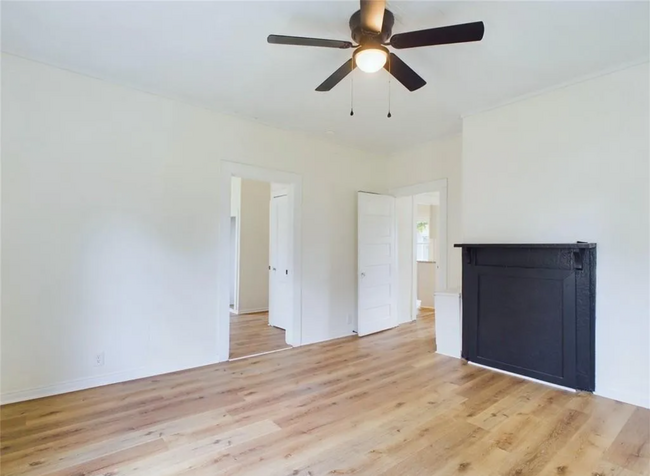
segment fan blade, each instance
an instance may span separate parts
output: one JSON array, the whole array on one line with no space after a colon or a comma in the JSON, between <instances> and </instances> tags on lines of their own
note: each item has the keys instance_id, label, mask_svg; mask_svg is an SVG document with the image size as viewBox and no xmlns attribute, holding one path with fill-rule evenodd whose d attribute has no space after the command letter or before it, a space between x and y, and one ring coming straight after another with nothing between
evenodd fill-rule
<instances>
[{"instance_id":1,"label":"fan blade","mask_svg":"<svg viewBox=\"0 0 650 476\"><path fill-rule=\"evenodd\" d=\"M360 0L361 28L365 31L377 34L381 33L382 29L385 7L385 0Z\"/></svg>"},{"instance_id":2,"label":"fan blade","mask_svg":"<svg viewBox=\"0 0 650 476\"><path fill-rule=\"evenodd\" d=\"M329 91L348 75L356 66L353 58L351 58L339 68L321 84L316 88L316 91L323 92Z\"/></svg>"},{"instance_id":3,"label":"fan blade","mask_svg":"<svg viewBox=\"0 0 650 476\"><path fill-rule=\"evenodd\" d=\"M383 67L391 74L411 92L423 87L427 82L421 77L396 55L394 53L390 53L388 61Z\"/></svg>"},{"instance_id":4,"label":"fan blade","mask_svg":"<svg viewBox=\"0 0 650 476\"><path fill-rule=\"evenodd\" d=\"M483 22L472 22L474 23L461 24L443 27L397 34L392 36L389 44L396 49L412 48L416 47L479 41L483 38L484 32L484 26Z\"/></svg>"},{"instance_id":5,"label":"fan blade","mask_svg":"<svg viewBox=\"0 0 650 476\"><path fill-rule=\"evenodd\" d=\"M268 43L273 44L293 45L302 46L325 47L332 48L347 49L353 46L351 42L347 41L302 37L278 35L269 35L267 39Z\"/></svg>"}]
</instances>

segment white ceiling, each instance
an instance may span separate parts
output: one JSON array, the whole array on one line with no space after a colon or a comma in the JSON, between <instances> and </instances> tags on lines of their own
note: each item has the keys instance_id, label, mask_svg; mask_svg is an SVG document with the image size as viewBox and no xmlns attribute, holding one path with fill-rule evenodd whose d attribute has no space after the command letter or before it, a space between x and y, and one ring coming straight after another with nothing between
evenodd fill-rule
<instances>
[{"instance_id":1,"label":"white ceiling","mask_svg":"<svg viewBox=\"0 0 650 476\"><path fill-rule=\"evenodd\" d=\"M429 82L420 90L410 94L399 83L392 81L392 119L387 119L388 75L383 71L373 75L354 72L354 116L350 118L350 79L346 79L329 93L317 93L313 89L351 56L348 50L268 45L265 38L269 33L349 39L348 18L358 7L358 1L263 1L170 2L96 1L2 2L2 47L4 51L125 85L198 104L222 112L247 117L277 127L315 133L327 139L378 152L392 152L460 130L462 115L502 103L509 99L649 57L649 2L525 2L471 2L393 1L388 3L397 20L393 33L481 20L485 23L486 33L482 42L397 51L398 55Z\"/></svg>"}]
</instances>

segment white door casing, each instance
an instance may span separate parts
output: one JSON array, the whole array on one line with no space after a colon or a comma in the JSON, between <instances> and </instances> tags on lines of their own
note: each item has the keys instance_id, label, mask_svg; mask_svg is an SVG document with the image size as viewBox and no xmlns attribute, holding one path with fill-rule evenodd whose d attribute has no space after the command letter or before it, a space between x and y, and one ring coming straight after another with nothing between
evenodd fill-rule
<instances>
[{"instance_id":1,"label":"white door casing","mask_svg":"<svg viewBox=\"0 0 650 476\"><path fill-rule=\"evenodd\" d=\"M290 234L289 211L289 202L287 194L271 198L270 208L270 275L269 324L286 330L290 326L291 310L291 283L289 275L289 257L290 249L289 244Z\"/></svg>"},{"instance_id":2,"label":"white door casing","mask_svg":"<svg viewBox=\"0 0 650 476\"><path fill-rule=\"evenodd\" d=\"M397 291L397 251L395 201L393 196L359 192L358 199L358 335L363 336L394 327L398 324L396 303Z\"/></svg>"},{"instance_id":3,"label":"white door casing","mask_svg":"<svg viewBox=\"0 0 650 476\"><path fill-rule=\"evenodd\" d=\"M238 221L236 217L231 217L230 243L231 247L230 251L231 257L231 264L230 262L231 271L230 304L235 309L237 289L238 256L238 235L237 231Z\"/></svg>"}]
</instances>

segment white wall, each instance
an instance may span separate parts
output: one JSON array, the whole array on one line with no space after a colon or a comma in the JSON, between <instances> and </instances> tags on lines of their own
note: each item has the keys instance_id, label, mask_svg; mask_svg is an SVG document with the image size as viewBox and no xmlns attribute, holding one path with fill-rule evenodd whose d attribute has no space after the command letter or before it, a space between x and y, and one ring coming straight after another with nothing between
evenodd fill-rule
<instances>
[{"instance_id":1,"label":"white wall","mask_svg":"<svg viewBox=\"0 0 650 476\"><path fill-rule=\"evenodd\" d=\"M647 63L465 118L463 129L463 231L466 242L572 242L579 240L597 242L596 343L596 390L598 394L640 405L650 407L649 248L649 76Z\"/></svg>"},{"instance_id":2,"label":"white wall","mask_svg":"<svg viewBox=\"0 0 650 476\"><path fill-rule=\"evenodd\" d=\"M301 174L303 182L302 342L307 343L350 334L356 313L356 194L358 190L385 191L385 166L371 155L290 132L270 128L8 55L3 55L2 82L2 256L2 392L4 401L154 374L217 361L217 305L218 270L217 253L217 187L221 158ZM105 351L105 366L93 367L95 353Z\"/></svg>"},{"instance_id":3,"label":"white wall","mask_svg":"<svg viewBox=\"0 0 650 476\"><path fill-rule=\"evenodd\" d=\"M453 248L454 243L461 243L461 177L462 139L460 135L454 135L431 142L410 150L391 156L388 163L388 187L392 189L433 181L446 178L448 182L448 223L447 228L448 244L447 248L448 256L448 288L460 288L461 282L461 255L458 249Z\"/></svg>"},{"instance_id":4,"label":"white wall","mask_svg":"<svg viewBox=\"0 0 650 476\"><path fill-rule=\"evenodd\" d=\"M269 267L270 209L271 183L242 179L241 184L240 234L239 273L239 292L238 313L257 312L269 309Z\"/></svg>"}]
</instances>

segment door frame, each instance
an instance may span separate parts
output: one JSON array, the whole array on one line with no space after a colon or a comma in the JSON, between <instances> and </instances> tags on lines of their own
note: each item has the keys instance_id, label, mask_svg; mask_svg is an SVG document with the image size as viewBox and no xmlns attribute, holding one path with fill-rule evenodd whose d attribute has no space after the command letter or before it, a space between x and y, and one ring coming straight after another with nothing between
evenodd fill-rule
<instances>
[{"instance_id":1,"label":"door frame","mask_svg":"<svg viewBox=\"0 0 650 476\"><path fill-rule=\"evenodd\" d=\"M448 284L448 257L449 253L448 244L448 183L446 178L436 180L392 189L388 192L395 197L411 197L413 210L415 206L414 196L422 193L439 192L438 235L438 241L439 261L436 276L436 291L443 291L447 289ZM414 265L411 280L411 320L417 319L417 266ZM412 263L416 263L416 237L413 225L411 238L413 250ZM398 259L398 271L400 265ZM402 299L398 295L398 300Z\"/></svg>"},{"instance_id":2,"label":"door frame","mask_svg":"<svg viewBox=\"0 0 650 476\"><path fill-rule=\"evenodd\" d=\"M233 311L235 314L239 314L239 281L240 257L239 252L240 230L240 219L239 214L235 217L231 217L231 233L232 231L232 218L235 218L235 239L234 250L235 267L233 275L231 278L231 284L234 288ZM234 251L231 249L230 248L231 258Z\"/></svg>"},{"instance_id":3,"label":"door frame","mask_svg":"<svg viewBox=\"0 0 650 476\"><path fill-rule=\"evenodd\" d=\"M217 263L230 263L231 246L230 241L231 189L232 177L274 183L283 183L288 185L289 212L289 220L292 230L290 241L291 248L289 270L292 275L292 325L286 331L286 342L294 347L302 345L302 317L301 300L302 296L301 263L302 250L301 241L302 193L302 177L297 174L229 161L221 161L219 184ZM229 266L218 266L218 282L217 337L218 361L228 361L230 346L230 306L229 302L230 282Z\"/></svg>"}]
</instances>

